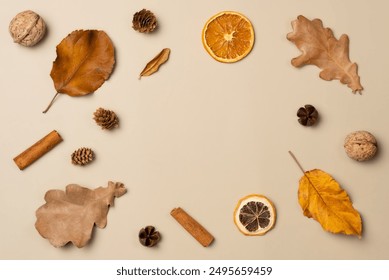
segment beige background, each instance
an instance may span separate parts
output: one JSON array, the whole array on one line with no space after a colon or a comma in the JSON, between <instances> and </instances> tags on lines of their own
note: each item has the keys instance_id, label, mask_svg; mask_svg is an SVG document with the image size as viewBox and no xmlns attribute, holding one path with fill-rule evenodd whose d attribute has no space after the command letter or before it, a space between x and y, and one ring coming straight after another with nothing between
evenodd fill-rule
<instances>
[{"instance_id":1,"label":"beige background","mask_svg":"<svg viewBox=\"0 0 389 280\"><path fill-rule=\"evenodd\" d=\"M254 0L228 1L190 0L138 1L121 0L107 1L42 1L22 1L0 0L0 94L1 98L0 173L0 259L388 259L389 246L387 214L389 210L387 178L389 163L389 133L387 128L389 95L387 91L389 5L387 1L345 0L341 1L283 0L264 1ZM92 242L82 250L70 245L59 249L51 246L34 228L36 209L44 203L43 197L47 190L55 188L64 189L67 184L76 183L92 188L106 185L108 180L121 181L128 187L128 194L116 200L108 215L108 226L104 229L95 229ZM108 33L115 45L117 64L111 78L93 95L77 98L61 95L46 115L41 113L55 92L49 73L56 55L55 47L67 34L76 29L102 29ZM350 60L357 62L364 90L363 95L353 95L350 89L336 81L326 82L318 77L319 70L312 66L296 70L289 61L300 52L285 36L291 29L290 22L301 14L311 19L319 18L339 36L344 33L350 35ZM320 168L331 174L346 189L363 218L363 239L325 233L318 223L303 216L297 201L298 181L302 174L288 154L292 149L306 169ZM246 15L255 27L256 42L251 54L239 63L228 65L216 62L204 50L201 41L202 26L211 15L223 10L236 10ZM277 207L278 217L276 227L264 237L244 237L232 222L232 212L239 198L251 193L261 193L272 199ZM8 32L8 25L13 16L26 9L32 9L43 17L49 28L46 38L34 48L27 48L14 44ZM379 154L373 161L364 163L353 162L343 151L343 138L353 130L369 130L379 141ZM11 159L54 128L63 136L64 142L24 171L18 169ZM180 205L205 226L217 239L210 248L203 248L169 216L170 210ZM161 27L154 34L146 35L135 32L131 27L132 14L146 7L157 15ZM103 131L92 121L92 114L99 106L116 111L120 118L120 128L111 132ZM154 75L138 81L138 75L148 61L166 46L172 49L170 60ZM138 243L137 234L140 228L149 224L155 225L164 238L157 248L144 248ZM322 120L315 128L299 126L295 113L303 104L313 104L319 111ZM96 162L84 168L70 164L70 153L82 146L91 147L97 154Z\"/></svg>"}]
</instances>

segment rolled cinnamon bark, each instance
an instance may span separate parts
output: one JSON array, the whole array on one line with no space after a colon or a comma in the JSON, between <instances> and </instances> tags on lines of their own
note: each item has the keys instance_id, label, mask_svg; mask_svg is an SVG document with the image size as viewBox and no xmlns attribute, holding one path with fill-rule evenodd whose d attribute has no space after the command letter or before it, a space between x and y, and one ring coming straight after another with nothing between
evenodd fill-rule
<instances>
[{"instance_id":1,"label":"rolled cinnamon bark","mask_svg":"<svg viewBox=\"0 0 389 280\"><path fill-rule=\"evenodd\" d=\"M180 207L173 209L170 214L175 218L177 222L181 224L181 226L195 238L202 246L207 247L213 242L214 238L208 231Z\"/></svg>"},{"instance_id":2,"label":"rolled cinnamon bark","mask_svg":"<svg viewBox=\"0 0 389 280\"><path fill-rule=\"evenodd\" d=\"M63 140L56 130L54 130L34 144L23 152L17 156L13 159L17 166L22 170L26 168L53 148L59 143Z\"/></svg>"}]
</instances>

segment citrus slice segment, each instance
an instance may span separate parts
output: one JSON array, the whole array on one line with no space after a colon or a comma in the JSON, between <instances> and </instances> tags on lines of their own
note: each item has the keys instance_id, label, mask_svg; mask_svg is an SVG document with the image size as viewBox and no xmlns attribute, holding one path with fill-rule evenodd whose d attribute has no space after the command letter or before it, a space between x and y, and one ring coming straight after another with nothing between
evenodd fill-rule
<instances>
[{"instance_id":1,"label":"citrus slice segment","mask_svg":"<svg viewBox=\"0 0 389 280\"><path fill-rule=\"evenodd\" d=\"M276 218L276 213L275 208L273 204L269 199L262 195L256 194L251 194L240 199L235 209L234 214L234 222L238 228L243 234L252 236L257 235L263 235L273 228L275 224Z\"/></svg>"},{"instance_id":2,"label":"citrus slice segment","mask_svg":"<svg viewBox=\"0 0 389 280\"><path fill-rule=\"evenodd\" d=\"M239 61L249 54L252 49L254 42L254 31L251 22L243 15L237 12L229 11L224 11L215 15L208 20L205 25L202 32L202 41L205 49L212 57L218 61L226 63L230 63Z\"/></svg>"}]
</instances>

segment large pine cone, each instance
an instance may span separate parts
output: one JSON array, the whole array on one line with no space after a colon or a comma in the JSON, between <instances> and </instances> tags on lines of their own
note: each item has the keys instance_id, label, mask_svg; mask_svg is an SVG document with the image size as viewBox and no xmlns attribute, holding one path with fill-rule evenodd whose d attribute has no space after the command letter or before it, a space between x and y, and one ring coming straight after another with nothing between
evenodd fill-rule
<instances>
[{"instance_id":1,"label":"large pine cone","mask_svg":"<svg viewBox=\"0 0 389 280\"><path fill-rule=\"evenodd\" d=\"M93 161L95 157L94 154L94 152L89 148L82 147L73 152L71 156L72 163L78 165L85 165Z\"/></svg>"},{"instance_id":2,"label":"large pine cone","mask_svg":"<svg viewBox=\"0 0 389 280\"><path fill-rule=\"evenodd\" d=\"M119 120L117 116L113 111L104 109L102 108L98 108L94 113L94 119L98 125L102 127L102 129L107 129L109 130L118 127L119 123Z\"/></svg>"},{"instance_id":3,"label":"large pine cone","mask_svg":"<svg viewBox=\"0 0 389 280\"><path fill-rule=\"evenodd\" d=\"M151 11L144 9L142 9L142 10L134 14L132 23L133 25L133 29L142 33L149 33L153 31L157 26L157 20L155 16Z\"/></svg>"}]
</instances>

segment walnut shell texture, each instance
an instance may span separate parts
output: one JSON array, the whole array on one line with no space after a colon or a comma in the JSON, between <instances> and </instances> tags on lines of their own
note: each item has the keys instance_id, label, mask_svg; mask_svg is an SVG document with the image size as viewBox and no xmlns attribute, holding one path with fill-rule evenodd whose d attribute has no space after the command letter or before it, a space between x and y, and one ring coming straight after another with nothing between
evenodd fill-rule
<instances>
[{"instance_id":1,"label":"walnut shell texture","mask_svg":"<svg viewBox=\"0 0 389 280\"><path fill-rule=\"evenodd\" d=\"M376 155L377 149L377 141L375 137L369 132L365 131L356 131L347 135L345 139L344 146L346 152L349 157L357 161L364 161L372 159Z\"/></svg>"},{"instance_id":2,"label":"walnut shell texture","mask_svg":"<svg viewBox=\"0 0 389 280\"><path fill-rule=\"evenodd\" d=\"M46 25L43 19L36 13L30 10L28 10L17 14L11 21L9 27L9 31L15 43L18 43L24 46L29 47L36 45L44 36L46 32Z\"/></svg>"}]
</instances>

